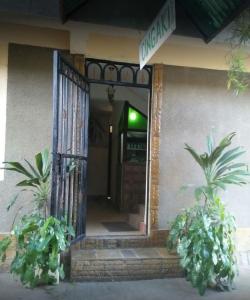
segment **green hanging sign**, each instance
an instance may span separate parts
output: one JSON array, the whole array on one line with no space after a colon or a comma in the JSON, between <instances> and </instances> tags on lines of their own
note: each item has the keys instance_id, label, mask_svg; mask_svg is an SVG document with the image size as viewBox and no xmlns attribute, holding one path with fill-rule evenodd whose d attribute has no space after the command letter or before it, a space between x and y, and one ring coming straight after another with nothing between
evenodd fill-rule
<instances>
[{"instance_id":1,"label":"green hanging sign","mask_svg":"<svg viewBox=\"0 0 250 300\"><path fill-rule=\"evenodd\" d=\"M165 4L153 22L143 38L141 42L139 48L139 52L140 68L141 70L144 66L150 59L153 55L169 37L176 28L175 7L175 0L167 0Z\"/></svg>"}]
</instances>

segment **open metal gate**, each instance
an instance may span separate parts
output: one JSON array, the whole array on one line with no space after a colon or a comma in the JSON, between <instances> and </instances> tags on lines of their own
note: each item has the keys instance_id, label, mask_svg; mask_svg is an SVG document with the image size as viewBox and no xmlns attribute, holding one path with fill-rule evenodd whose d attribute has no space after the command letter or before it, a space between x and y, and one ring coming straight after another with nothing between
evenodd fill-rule
<instances>
[{"instance_id":1,"label":"open metal gate","mask_svg":"<svg viewBox=\"0 0 250 300\"><path fill-rule=\"evenodd\" d=\"M86 219L87 183L88 134L89 104L89 84L87 79L83 76L56 50L53 58L53 118L54 122L53 127L53 151L52 174L51 214L59 218L66 217L68 224L72 224L75 230L77 239L85 236Z\"/></svg>"}]
</instances>

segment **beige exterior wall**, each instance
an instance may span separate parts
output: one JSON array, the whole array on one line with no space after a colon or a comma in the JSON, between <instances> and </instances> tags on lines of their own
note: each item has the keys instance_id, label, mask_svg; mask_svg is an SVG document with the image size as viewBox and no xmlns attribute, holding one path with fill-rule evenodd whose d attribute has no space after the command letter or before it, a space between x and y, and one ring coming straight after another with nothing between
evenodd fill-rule
<instances>
[{"instance_id":1,"label":"beige exterior wall","mask_svg":"<svg viewBox=\"0 0 250 300\"><path fill-rule=\"evenodd\" d=\"M72 53L83 54L89 57L139 63L139 44L144 34L143 31L85 23L69 21L65 25L58 22L45 20L40 18L25 18L10 15L8 16L0 14L1 19L0 28L0 41L39 46L63 49L68 49ZM162 63L168 65L182 66L200 68L223 70L228 68L226 61L229 49L228 36L223 32L220 36L207 45L202 39L177 36L173 35L157 52L150 61L151 64ZM250 71L250 57L247 64Z\"/></svg>"},{"instance_id":2,"label":"beige exterior wall","mask_svg":"<svg viewBox=\"0 0 250 300\"><path fill-rule=\"evenodd\" d=\"M225 89L226 72L218 71L165 66L165 78L162 114L160 149L160 195L159 224L161 229L169 228L169 224L182 209L187 207L194 203L193 190L180 192L180 188L184 185L189 184L200 185L205 181L199 167L188 152L184 148L184 143L190 144L201 153L206 150L206 137L212 130L217 141L230 132L237 132L237 136L234 140L234 146L242 145L247 151L242 159L249 164L250 162L250 91L237 97ZM250 185L242 187L230 187L222 196L231 212L235 215L238 227L245 228L250 228ZM250 239L248 235L248 245L250 250Z\"/></svg>"},{"instance_id":3,"label":"beige exterior wall","mask_svg":"<svg viewBox=\"0 0 250 300\"><path fill-rule=\"evenodd\" d=\"M7 86L8 64L8 45L6 44L0 44L0 135L1 139L0 146L0 167L2 167L1 162L4 161L5 153L5 144L6 122L6 116L7 94ZM3 170L0 170L0 181L3 180L3 176L4 174Z\"/></svg>"},{"instance_id":4,"label":"beige exterior wall","mask_svg":"<svg viewBox=\"0 0 250 300\"><path fill-rule=\"evenodd\" d=\"M238 133L235 143L250 149L250 141L249 137L250 127L250 108L249 101L250 92L237 98L226 90L226 73L221 71L205 70L210 69L224 70L228 67L225 62L225 57L228 52L227 46L221 42L215 42L207 45L201 40L173 36L157 53L150 63L163 63L171 66L166 67L161 137L160 168L160 196L159 223L161 229L169 228L168 222L172 220L182 207L186 207L193 203L193 197L191 192L182 194L178 191L183 184L191 183L198 184L202 182L202 176L197 166L183 148L186 141L202 151L205 145L205 136L214 128L216 137L219 138L229 132L234 131ZM5 160L20 160L24 158L31 159L35 153L46 147L50 147L51 143L52 110L51 97L52 65L52 52L48 49L10 45L9 50L7 118L7 125L5 154ZM99 58L132 62L138 62L138 45L143 33L130 30L78 23L68 23L64 25L42 22L25 24L25 21L18 21L21 25L2 23L0 27L0 83L3 88L0 92L0 100L6 100L8 43L12 42L16 43L53 48L68 49L73 53L85 54L86 56ZM238 226L245 229L250 228L250 212L249 197L250 187L232 188L224 195L229 208L233 212L237 219ZM19 177L5 174L4 181L0 181L0 232L9 231L16 210L6 215L5 208L11 196L16 191L13 187ZM30 207L30 197L23 197L20 202L20 206ZM250 160L250 150L245 157L248 163Z\"/></svg>"},{"instance_id":5,"label":"beige exterior wall","mask_svg":"<svg viewBox=\"0 0 250 300\"><path fill-rule=\"evenodd\" d=\"M46 147L51 148L52 110L51 94L52 70L52 51L46 48L42 48L25 46L9 45L8 87L7 92L7 123L5 151L5 161L11 161L15 160L20 161L24 159L32 160L34 155L42 149ZM25 193L18 201L16 206L7 214L6 207L13 196L17 191L14 184L21 178L9 172L5 172L4 180L0 182L0 232L10 231L13 220L15 215L22 206L22 212L28 212L31 208L31 195Z\"/></svg>"},{"instance_id":6,"label":"beige exterior wall","mask_svg":"<svg viewBox=\"0 0 250 300\"><path fill-rule=\"evenodd\" d=\"M6 23L0 22L0 43L6 43L4 44L12 43L36 46L52 48L61 49L70 49L70 40L69 31L61 29L45 28L39 26L35 27L36 26L30 26L23 24L18 24Z\"/></svg>"}]
</instances>

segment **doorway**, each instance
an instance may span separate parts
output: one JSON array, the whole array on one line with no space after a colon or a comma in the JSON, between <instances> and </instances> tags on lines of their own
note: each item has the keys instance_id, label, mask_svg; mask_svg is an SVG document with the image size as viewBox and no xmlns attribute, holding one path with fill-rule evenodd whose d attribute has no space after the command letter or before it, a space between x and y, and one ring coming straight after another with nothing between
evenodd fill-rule
<instances>
[{"instance_id":1,"label":"doorway","mask_svg":"<svg viewBox=\"0 0 250 300\"><path fill-rule=\"evenodd\" d=\"M73 225L76 232L76 240L86 237L86 226L88 236L97 235L122 235L147 234L148 210L148 188L149 152L150 104L152 80L152 67L146 66L140 71L139 65L92 59L85 59L85 77L70 62L56 50L54 54L53 77L53 154L52 175L51 214L66 218L68 223Z\"/></svg>"},{"instance_id":2,"label":"doorway","mask_svg":"<svg viewBox=\"0 0 250 300\"><path fill-rule=\"evenodd\" d=\"M147 202L148 190L148 172L150 113L150 103L152 80L152 66L145 66L141 71L138 64L133 64L87 58L85 62L85 73L90 83L90 115L89 146L87 204L86 235L129 235L146 234L148 214Z\"/></svg>"},{"instance_id":3,"label":"doorway","mask_svg":"<svg viewBox=\"0 0 250 300\"><path fill-rule=\"evenodd\" d=\"M92 83L90 86L90 100L89 135L88 168L87 179L87 206L86 233L88 236L109 235L137 235L146 233L146 203L148 142L148 121L150 102L150 90L136 87L122 86Z\"/></svg>"}]
</instances>

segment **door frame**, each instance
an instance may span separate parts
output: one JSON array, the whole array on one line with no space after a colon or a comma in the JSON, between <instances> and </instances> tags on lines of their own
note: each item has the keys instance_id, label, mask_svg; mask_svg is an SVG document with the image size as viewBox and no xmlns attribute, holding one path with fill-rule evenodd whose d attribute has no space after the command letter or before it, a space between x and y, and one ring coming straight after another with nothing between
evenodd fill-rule
<instances>
[{"instance_id":1,"label":"door frame","mask_svg":"<svg viewBox=\"0 0 250 300\"><path fill-rule=\"evenodd\" d=\"M151 168L151 162L153 158L153 166L154 164L154 159L151 154L152 146L151 148L152 141L154 145L154 139L152 139L152 117L156 114L152 114L152 109L155 105L152 105L153 96L152 89L153 91L154 69L150 64L143 67L146 77L148 73L148 81L144 83L138 82L138 77L140 70L139 64L120 62L108 60L100 59L89 58L85 58L85 70L84 74L88 79L89 83L128 87L143 88L148 90L148 128L147 132L148 136L147 149L146 177L145 185L146 187L145 198L145 213L144 217L145 223L145 230L144 235L149 237L151 229L151 224L155 224L156 219L151 217L159 212L156 213L155 205L152 206L151 199L152 193L155 189L155 184L153 187L151 182L152 171L156 172L154 167L154 169ZM133 74L133 78L132 82L126 82L122 81L121 71L127 68L132 70ZM105 69L110 66L113 67L117 75L117 80L111 80L105 79ZM100 71L99 78L91 78L89 71L89 67L94 64L98 66ZM156 198L154 195L154 203L156 203Z\"/></svg>"},{"instance_id":2,"label":"door frame","mask_svg":"<svg viewBox=\"0 0 250 300\"><path fill-rule=\"evenodd\" d=\"M149 132L150 137L148 141L148 148L149 154L147 166L147 179L146 181L147 185L146 190L147 194L146 199L147 203L146 216L146 230L145 237L154 243L158 241L165 241L167 233L167 230L160 230L159 225L159 209L160 205L159 201L160 193L160 149L161 127L162 107L164 97L165 99L164 91L164 87L166 81L164 67L165 69L165 64L155 64L151 67L152 69L152 75L150 89L150 94L149 109L150 115L149 122Z\"/></svg>"},{"instance_id":3,"label":"door frame","mask_svg":"<svg viewBox=\"0 0 250 300\"><path fill-rule=\"evenodd\" d=\"M158 217L159 211L160 169L159 165L160 161L160 142L161 120L163 96L164 76L164 64L157 64L153 66L147 66L151 68L151 81L147 88L149 89L149 105L148 132L149 136L148 143L148 153L146 187L146 195L145 199L146 207L146 211L145 215L146 221L146 236L151 236L152 233L157 232L159 228ZM73 59L76 59L75 69L80 75L86 74L86 66L83 55L72 55ZM115 85L113 81L110 82L106 81L102 83ZM119 63L121 64L139 66L135 64ZM89 83L99 83L93 81L88 79ZM53 90L55 90L55 82L53 82ZM105 61L108 63L116 63L112 61ZM117 85L125 85L127 84L115 84ZM130 84L126 86L136 86ZM99 62L104 60L95 60ZM52 97L56 97L55 93ZM136 87L142 87L141 85ZM55 130L53 129L53 135Z\"/></svg>"}]
</instances>

